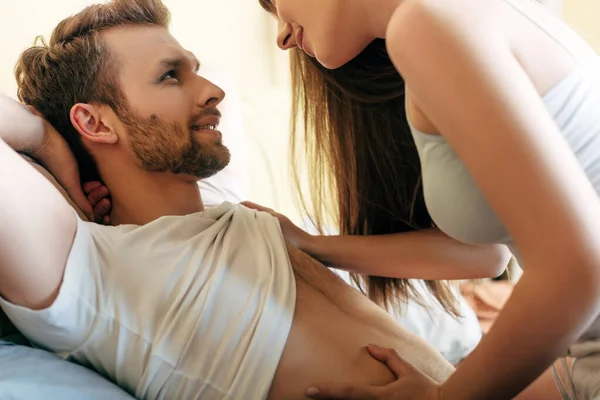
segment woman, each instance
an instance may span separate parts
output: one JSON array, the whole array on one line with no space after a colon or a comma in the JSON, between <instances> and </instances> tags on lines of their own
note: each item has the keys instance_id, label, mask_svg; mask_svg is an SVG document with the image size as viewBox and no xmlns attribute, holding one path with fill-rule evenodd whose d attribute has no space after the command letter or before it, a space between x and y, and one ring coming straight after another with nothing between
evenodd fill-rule
<instances>
[{"instance_id":1,"label":"woman","mask_svg":"<svg viewBox=\"0 0 600 400\"><path fill-rule=\"evenodd\" d=\"M569 354L577 358L564 395L588 399L600 397L599 324L593 324L600 310L600 101L600 60L584 41L541 6L527 0L260 0L262 6L280 20L279 46L283 49L299 48L294 65L297 110L302 108L307 131L306 144L313 170L309 173L317 219L328 211L327 192L333 193L341 233L349 235L380 234L422 229L417 232L367 237L311 237L292 225L285 217L279 216L287 239L323 262L365 275L436 280L494 276L507 259L499 244L507 245L526 270L493 328L476 349L443 385L436 385L389 352L373 349L373 356L389 364L400 380L385 388L342 388L322 384L306 392L314 398L511 399L551 365L554 359ZM406 282L370 277L366 288L372 299L384 304L392 294L408 294L411 288ZM450 311L452 302L441 284L429 284L435 295ZM568 395L570 385L578 393Z\"/></svg>"}]
</instances>

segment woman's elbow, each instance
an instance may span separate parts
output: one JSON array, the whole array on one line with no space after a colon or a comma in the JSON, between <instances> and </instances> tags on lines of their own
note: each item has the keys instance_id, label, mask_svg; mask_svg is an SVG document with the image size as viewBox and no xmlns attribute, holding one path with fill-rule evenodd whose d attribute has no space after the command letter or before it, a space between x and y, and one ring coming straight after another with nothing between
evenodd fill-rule
<instances>
[{"instance_id":1,"label":"woman's elbow","mask_svg":"<svg viewBox=\"0 0 600 400\"><path fill-rule=\"evenodd\" d=\"M482 271L486 274L481 278L494 278L503 274L509 264L512 257L512 254L506 245L494 244L496 245L489 245L483 246L481 255L482 257L481 263Z\"/></svg>"}]
</instances>

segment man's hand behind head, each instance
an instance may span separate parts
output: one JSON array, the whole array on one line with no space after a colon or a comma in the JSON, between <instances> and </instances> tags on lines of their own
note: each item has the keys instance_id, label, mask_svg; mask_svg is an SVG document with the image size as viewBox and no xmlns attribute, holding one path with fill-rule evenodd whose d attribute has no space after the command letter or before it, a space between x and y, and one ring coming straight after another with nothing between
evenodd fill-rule
<instances>
[{"instance_id":1,"label":"man's hand behind head","mask_svg":"<svg viewBox=\"0 0 600 400\"><path fill-rule=\"evenodd\" d=\"M112 205L108 188L100 182L87 182L83 184L83 190L86 195L88 200L93 208L94 217L94 221L101 224L108 225L111 223L110 216Z\"/></svg>"},{"instance_id":2,"label":"man's hand behind head","mask_svg":"<svg viewBox=\"0 0 600 400\"><path fill-rule=\"evenodd\" d=\"M64 138L54 129L50 123L44 120L44 125L45 131L43 144L38 148L33 150L31 156L38 160L55 178L66 191L72 200L90 220L94 220L93 208L83 192L80 180L79 168L74 156ZM32 112L41 117L40 113L32 107L28 107Z\"/></svg>"}]
</instances>

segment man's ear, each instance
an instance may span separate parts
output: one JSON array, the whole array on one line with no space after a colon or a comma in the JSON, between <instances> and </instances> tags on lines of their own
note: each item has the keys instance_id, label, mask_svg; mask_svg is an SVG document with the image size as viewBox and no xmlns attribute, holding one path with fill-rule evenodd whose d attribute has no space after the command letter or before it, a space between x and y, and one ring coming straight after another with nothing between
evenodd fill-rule
<instances>
[{"instance_id":1,"label":"man's ear","mask_svg":"<svg viewBox=\"0 0 600 400\"><path fill-rule=\"evenodd\" d=\"M81 103L77 103L71 109L70 116L71 122L76 130L82 135L84 139L88 140L95 143L108 144L113 144L117 143L119 139L111 124L107 122L100 108L96 105Z\"/></svg>"}]
</instances>

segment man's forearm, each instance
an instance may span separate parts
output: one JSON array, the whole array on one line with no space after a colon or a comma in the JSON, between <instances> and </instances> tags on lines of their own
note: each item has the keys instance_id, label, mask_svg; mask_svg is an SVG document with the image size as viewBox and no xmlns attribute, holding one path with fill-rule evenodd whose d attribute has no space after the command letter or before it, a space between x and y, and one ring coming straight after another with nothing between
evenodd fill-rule
<instances>
[{"instance_id":1,"label":"man's forearm","mask_svg":"<svg viewBox=\"0 0 600 400\"><path fill-rule=\"evenodd\" d=\"M44 123L42 119L35 115L24 106L5 95L0 92L0 138L14 150L30 154L42 147L45 135Z\"/></svg>"}]
</instances>

